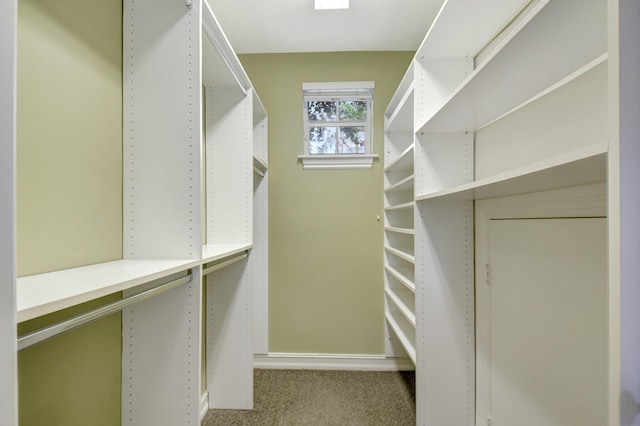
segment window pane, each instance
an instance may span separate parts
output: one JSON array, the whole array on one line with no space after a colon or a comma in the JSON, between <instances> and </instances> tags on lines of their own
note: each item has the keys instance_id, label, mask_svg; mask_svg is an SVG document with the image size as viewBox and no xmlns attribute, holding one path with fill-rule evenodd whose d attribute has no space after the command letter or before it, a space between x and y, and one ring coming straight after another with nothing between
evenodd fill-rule
<instances>
[{"instance_id":1,"label":"window pane","mask_svg":"<svg viewBox=\"0 0 640 426\"><path fill-rule=\"evenodd\" d=\"M339 137L338 152L342 154L362 153L362 154L366 153L365 143L366 135L364 126L351 126L347 127L339 127Z\"/></svg>"},{"instance_id":2,"label":"window pane","mask_svg":"<svg viewBox=\"0 0 640 426\"><path fill-rule=\"evenodd\" d=\"M336 154L336 127L311 127L309 133L309 154Z\"/></svg>"},{"instance_id":3,"label":"window pane","mask_svg":"<svg viewBox=\"0 0 640 426\"><path fill-rule=\"evenodd\" d=\"M365 121L367 117L367 101L342 101L339 105L339 120L344 121Z\"/></svg>"},{"instance_id":4,"label":"window pane","mask_svg":"<svg viewBox=\"0 0 640 426\"><path fill-rule=\"evenodd\" d=\"M337 109L336 102L332 101L308 101L307 104L307 109L308 113L309 121L336 121L337 118L336 107Z\"/></svg>"}]
</instances>

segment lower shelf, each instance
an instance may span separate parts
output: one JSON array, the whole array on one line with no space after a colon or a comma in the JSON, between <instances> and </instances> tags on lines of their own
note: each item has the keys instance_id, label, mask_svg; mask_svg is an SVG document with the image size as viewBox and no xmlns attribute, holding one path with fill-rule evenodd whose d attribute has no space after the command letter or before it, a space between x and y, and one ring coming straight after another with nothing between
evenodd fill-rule
<instances>
[{"instance_id":1,"label":"lower shelf","mask_svg":"<svg viewBox=\"0 0 640 426\"><path fill-rule=\"evenodd\" d=\"M416 362L415 330L402 314L394 314L388 311L385 315L387 322L396 335L415 366Z\"/></svg>"},{"instance_id":2,"label":"lower shelf","mask_svg":"<svg viewBox=\"0 0 640 426\"><path fill-rule=\"evenodd\" d=\"M28 320L92 300L162 278L198 265L201 261L195 260L127 259L102 263L81 267L35 275L18 278L16 288L17 317L19 322Z\"/></svg>"}]
</instances>

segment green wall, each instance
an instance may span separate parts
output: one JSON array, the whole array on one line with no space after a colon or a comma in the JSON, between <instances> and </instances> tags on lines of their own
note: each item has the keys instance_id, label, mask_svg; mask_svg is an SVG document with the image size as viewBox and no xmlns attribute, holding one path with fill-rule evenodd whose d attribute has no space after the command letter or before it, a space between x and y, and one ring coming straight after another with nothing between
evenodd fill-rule
<instances>
[{"instance_id":1,"label":"green wall","mask_svg":"<svg viewBox=\"0 0 640 426\"><path fill-rule=\"evenodd\" d=\"M18 73L17 106L18 161L17 252L18 275L22 276L122 258L122 5L120 0L18 0ZM121 396L121 322L119 313L18 353L20 426L120 425ZM23 333L90 307L84 305L21 324L18 332ZM119 296L115 295L92 303L103 303Z\"/></svg>"},{"instance_id":2,"label":"green wall","mask_svg":"<svg viewBox=\"0 0 640 426\"><path fill-rule=\"evenodd\" d=\"M349 354L384 354L384 325L382 252L383 230L382 214L383 204L382 194L383 112L413 57L414 52L349 52L341 53L239 55L241 60L269 114L269 345L269 352ZM297 156L302 153L302 83L315 81L375 81L374 100L374 151L381 156L369 170L303 170Z\"/></svg>"}]
</instances>

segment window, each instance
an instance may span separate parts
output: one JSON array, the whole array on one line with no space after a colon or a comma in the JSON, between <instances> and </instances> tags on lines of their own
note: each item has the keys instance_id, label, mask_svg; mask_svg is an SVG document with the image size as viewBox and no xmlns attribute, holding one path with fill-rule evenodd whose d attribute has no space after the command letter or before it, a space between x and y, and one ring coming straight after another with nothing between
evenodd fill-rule
<instances>
[{"instance_id":1,"label":"window","mask_svg":"<svg viewBox=\"0 0 640 426\"><path fill-rule=\"evenodd\" d=\"M300 155L305 169L312 168L370 168L373 160L377 156L372 154L372 133L373 110L372 106L373 82L342 82L338 83L303 83L304 155Z\"/></svg>"}]
</instances>

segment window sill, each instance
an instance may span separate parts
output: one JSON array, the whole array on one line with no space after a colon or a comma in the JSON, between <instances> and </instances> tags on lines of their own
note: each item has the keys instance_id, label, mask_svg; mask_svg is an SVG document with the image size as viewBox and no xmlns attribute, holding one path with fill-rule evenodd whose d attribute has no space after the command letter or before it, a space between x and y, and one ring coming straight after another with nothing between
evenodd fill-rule
<instances>
[{"instance_id":1,"label":"window sill","mask_svg":"<svg viewBox=\"0 0 640 426\"><path fill-rule=\"evenodd\" d=\"M298 158L302 160L304 170L305 169L367 169L372 167L373 160L379 157L377 154L353 154L333 155L319 154L317 155L299 155Z\"/></svg>"}]
</instances>

